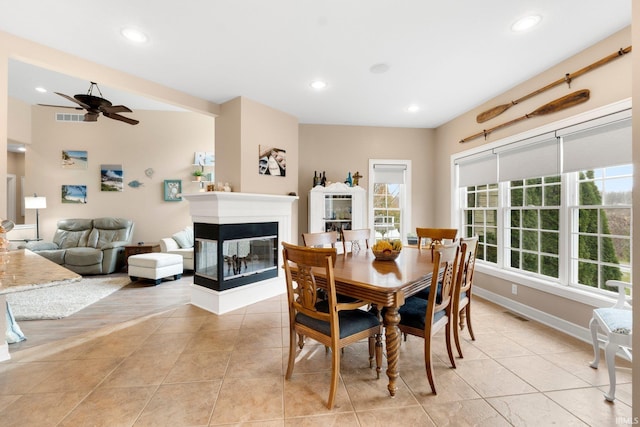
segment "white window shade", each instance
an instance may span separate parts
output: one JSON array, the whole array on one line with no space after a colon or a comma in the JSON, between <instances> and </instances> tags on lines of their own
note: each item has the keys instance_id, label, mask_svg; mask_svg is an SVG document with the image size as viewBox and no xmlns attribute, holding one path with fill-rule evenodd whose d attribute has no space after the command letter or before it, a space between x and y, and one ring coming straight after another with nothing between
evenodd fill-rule
<instances>
[{"instance_id":1,"label":"white window shade","mask_svg":"<svg viewBox=\"0 0 640 427\"><path fill-rule=\"evenodd\" d=\"M632 163L632 135L631 118L616 122L584 129L576 128L566 129L558 133L562 136L563 166L563 172L572 172Z\"/></svg>"},{"instance_id":2,"label":"white window shade","mask_svg":"<svg viewBox=\"0 0 640 427\"><path fill-rule=\"evenodd\" d=\"M463 158L457 160L459 178L458 183L459 187L497 183L497 156L492 152L484 152L478 154Z\"/></svg>"},{"instance_id":3,"label":"white window shade","mask_svg":"<svg viewBox=\"0 0 640 427\"><path fill-rule=\"evenodd\" d=\"M374 172L374 183L379 184L405 184L405 176L406 166L398 164L374 164L373 168Z\"/></svg>"},{"instance_id":4,"label":"white window shade","mask_svg":"<svg viewBox=\"0 0 640 427\"><path fill-rule=\"evenodd\" d=\"M559 154L559 143L554 133L549 133L512 144L496 150L498 154L498 177L500 182L547 176L557 175L560 173Z\"/></svg>"}]
</instances>

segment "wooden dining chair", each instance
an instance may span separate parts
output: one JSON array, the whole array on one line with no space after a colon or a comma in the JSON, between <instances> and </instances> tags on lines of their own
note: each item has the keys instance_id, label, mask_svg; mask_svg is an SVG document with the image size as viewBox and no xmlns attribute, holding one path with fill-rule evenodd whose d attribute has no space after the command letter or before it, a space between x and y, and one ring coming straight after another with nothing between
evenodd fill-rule
<instances>
[{"instance_id":1,"label":"wooden dining chair","mask_svg":"<svg viewBox=\"0 0 640 427\"><path fill-rule=\"evenodd\" d=\"M338 233L334 231L324 232L302 233L303 245L307 247L329 247L334 248L338 240Z\"/></svg>"},{"instance_id":2,"label":"wooden dining chair","mask_svg":"<svg viewBox=\"0 0 640 427\"><path fill-rule=\"evenodd\" d=\"M333 270L337 255L336 248L309 248L290 244L283 242L283 256L287 290L290 328L289 345L289 354L286 379L290 379L293 373L296 355L296 334L309 337L330 348L332 356L332 371L329 397L327 403L328 409L333 409L338 383L338 377L340 368L341 350L345 347L366 338L369 338L369 359L371 368L375 349L376 371L380 371L382 359L382 347L381 342L376 343L376 338L380 339L382 328L381 322L375 314L356 309L363 303L337 303ZM317 300L317 283L313 268L322 268L325 277L328 300ZM296 267L296 276L294 283L292 269Z\"/></svg>"},{"instance_id":3,"label":"wooden dining chair","mask_svg":"<svg viewBox=\"0 0 640 427\"><path fill-rule=\"evenodd\" d=\"M431 281L429 297L425 299L414 296L407 298L404 305L399 308L400 319L399 328L402 333L413 335L424 339L424 352L426 375L433 393L437 395L432 369L432 337L438 332L444 329L447 350L452 367L456 368L451 343L451 333L453 318L453 300L457 268L458 264L459 241L448 245L437 245L434 250L434 266Z\"/></svg>"},{"instance_id":4,"label":"wooden dining chair","mask_svg":"<svg viewBox=\"0 0 640 427\"><path fill-rule=\"evenodd\" d=\"M347 242L350 242L350 247L352 253L362 248L361 242L364 242L365 248L368 249L369 247L369 240L371 236L371 229L356 229L354 230L341 230L342 236L341 238L343 246L343 251L346 255L347 251Z\"/></svg>"},{"instance_id":5,"label":"wooden dining chair","mask_svg":"<svg viewBox=\"0 0 640 427\"><path fill-rule=\"evenodd\" d=\"M445 243L444 240L450 240L452 241L456 238L458 230L449 228L425 228L417 227L416 232L418 239L418 248L423 248L423 239L428 239L429 247L433 249L436 244L441 244Z\"/></svg>"},{"instance_id":6,"label":"wooden dining chair","mask_svg":"<svg viewBox=\"0 0 640 427\"><path fill-rule=\"evenodd\" d=\"M475 341L472 325L471 318L472 287L479 239L477 235L471 238L460 238L460 246L459 263L457 273L453 312L454 318L452 324L454 341L459 355L462 359L463 356L460 343L459 334L461 330L463 330L466 322L471 339Z\"/></svg>"}]
</instances>

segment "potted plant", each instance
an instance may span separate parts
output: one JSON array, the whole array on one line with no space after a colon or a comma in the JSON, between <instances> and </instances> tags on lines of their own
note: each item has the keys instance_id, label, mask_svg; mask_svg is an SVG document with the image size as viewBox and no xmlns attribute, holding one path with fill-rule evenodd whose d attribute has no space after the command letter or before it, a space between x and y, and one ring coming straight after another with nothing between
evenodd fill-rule
<instances>
[{"instance_id":1,"label":"potted plant","mask_svg":"<svg viewBox=\"0 0 640 427\"><path fill-rule=\"evenodd\" d=\"M193 176L194 176L196 181L201 181L202 177L204 174L203 170L201 169L197 169L193 171Z\"/></svg>"}]
</instances>

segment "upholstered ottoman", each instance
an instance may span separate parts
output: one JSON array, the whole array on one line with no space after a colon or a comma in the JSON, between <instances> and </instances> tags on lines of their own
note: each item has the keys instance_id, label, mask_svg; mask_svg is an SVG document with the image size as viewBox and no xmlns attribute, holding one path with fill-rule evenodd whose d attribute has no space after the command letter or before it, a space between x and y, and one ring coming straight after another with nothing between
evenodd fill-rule
<instances>
[{"instance_id":1,"label":"upholstered ottoman","mask_svg":"<svg viewBox=\"0 0 640 427\"><path fill-rule=\"evenodd\" d=\"M153 279L156 285L160 284L163 278L173 276L175 280L180 279L183 272L183 259L181 255L155 252L143 254L133 255L128 258L128 274L131 280L135 281L140 278Z\"/></svg>"}]
</instances>

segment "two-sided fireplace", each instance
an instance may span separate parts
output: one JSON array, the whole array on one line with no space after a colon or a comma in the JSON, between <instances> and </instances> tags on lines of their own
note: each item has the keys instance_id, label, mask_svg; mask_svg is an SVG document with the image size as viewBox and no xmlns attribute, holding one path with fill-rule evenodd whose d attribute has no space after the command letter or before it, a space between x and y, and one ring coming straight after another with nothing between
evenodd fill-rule
<instances>
[{"instance_id":1,"label":"two-sided fireplace","mask_svg":"<svg viewBox=\"0 0 640 427\"><path fill-rule=\"evenodd\" d=\"M225 224L194 223L195 255L195 265L194 284L215 290L221 291L272 278L278 276L277 264L278 256L278 222L263 222L259 223Z\"/></svg>"}]
</instances>

